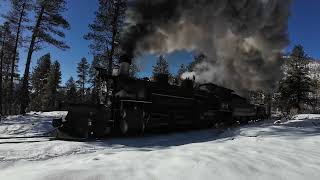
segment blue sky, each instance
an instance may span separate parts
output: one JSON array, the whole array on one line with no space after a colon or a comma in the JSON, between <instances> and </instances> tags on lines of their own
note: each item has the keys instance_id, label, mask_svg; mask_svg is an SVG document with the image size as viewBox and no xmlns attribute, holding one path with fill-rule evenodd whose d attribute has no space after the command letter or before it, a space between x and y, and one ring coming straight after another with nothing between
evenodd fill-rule
<instances>
[{"instance_id":1,"label":"blue sky","mask_svg":"<svg viewBox=\"0 0 320 180\"><path fill-rule=\"evenodd\" d=\"M89 42L83 39L83 35L88 32L88 24L91 23L94 18L94 13L97 8L97 0L67 0L68 11L65 14L66 19L71 23L71 30L67 31L65 40L71 48L66 51L62 51L50 46L45 47L43 50L39 51L34 54L32 64L34 65L39 57L49 52L50 52L53 60L58 60L61 64L63 76L63 83L71 76L76 77L76 66L82 57L86 57L90 62L93 58L88 47ZM319 49L320 45L320 14L319 10L320 4L320 0L293 0L292 13L289 23L289 31L291 43L287 50L291 49L294 44L301 44L305 47L305 51L311 56L320 60L320 53ZM180 64L189 62L193 59L192 54L181 52L176 52L167 56L169 60L171 70L174 74L180 65ZM148 59L148 61L143 61L143 68L140 76L148 76L150 73L153 65L155 61L155 57L151 56L146 56L142 59ZM24 69L26 54L26 49L22 49L20 52L20 58L19 69L22 75ZM8 0L0 0L1 5L0 12L5 12L8 8ZM0 23L2 23L1 18Z\"/></svg>"},{"instance_id":2,"label":"blue sky","mask_svg":"<svg viewBox=\"0 0 320 180\"><path fill-rule=\"evenodd\" d=\"M320 4L320 0L294 0L291 13L292 13L289 23L289 31L291 43L289 49L296 44L302 44L304 47L306 52L311 56L317 59L320 59L320 10L319 12Z\"/></svg>"}]
</instances>

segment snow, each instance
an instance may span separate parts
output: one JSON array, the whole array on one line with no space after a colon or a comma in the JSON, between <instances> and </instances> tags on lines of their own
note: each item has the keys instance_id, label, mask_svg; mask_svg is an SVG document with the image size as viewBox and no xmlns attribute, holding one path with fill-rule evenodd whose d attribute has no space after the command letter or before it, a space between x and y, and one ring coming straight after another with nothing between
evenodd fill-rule
<instances>
[{"instance_id":1,"label":"snow","mask_svg":"<svg viewBox=\"0 0 320 180\"><path fill-rule=\"evenodd\" d=\"M6 118L1 122L0 123L0 137L21 136L27 136L25 137L31 136L42 135L51 131L54 129L51 124L53 118L57 118L64 117L66 116L67 112L56 111L54 112L32 112L28 113L26 116L17 115L19 116L10 116Z\"/></svg>"},{"instance_id":2,"label":"snow","mask_svg":"<svg viewBox=\"0 0 320 180\"><path fill-rule=\"evenodd\" d=\"M191 180L196 179L267 180L271 179L284 180L317 180L320 176L320 115L297 115L292 120L280 122L276 124L272 121L260 122L242 127L237 127L225 130L217 129L183 132L168 134L147 135L143 137L121 138L113 138L92 142L80 142L46 141L33 143L13 144L0 144L0 179L11 180L30 180L52 180L56 179L67 180L133 179L144 179L148 180L157 179L182 179ZM48 124L53 117L64 116L65 112L54 112L50 113L38 113L25 116L16 116L8 118L0 124L1 136L13 136L38 135L52 129ZM0 143L4 141L0 139Z\"/></svg>"}]
</instances>

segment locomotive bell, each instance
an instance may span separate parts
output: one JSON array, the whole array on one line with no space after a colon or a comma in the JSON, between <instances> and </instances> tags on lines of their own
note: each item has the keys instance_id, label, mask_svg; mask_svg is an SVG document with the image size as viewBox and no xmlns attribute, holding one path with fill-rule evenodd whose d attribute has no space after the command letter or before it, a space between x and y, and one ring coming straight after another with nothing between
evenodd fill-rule
<instances>
[{"instance_id":1,"label":"locomotive bell","mask_svg":"<svg viewBox=\"0 0 320 180\"><path fill-rule=\"evenodd\" d=\"M132 57L131 57L126 54L124 54L120 56L120 62L119 75L122 76L128 77L129 76L129 72L130 66L132 62Z\"/></svg>"}]
</instances>

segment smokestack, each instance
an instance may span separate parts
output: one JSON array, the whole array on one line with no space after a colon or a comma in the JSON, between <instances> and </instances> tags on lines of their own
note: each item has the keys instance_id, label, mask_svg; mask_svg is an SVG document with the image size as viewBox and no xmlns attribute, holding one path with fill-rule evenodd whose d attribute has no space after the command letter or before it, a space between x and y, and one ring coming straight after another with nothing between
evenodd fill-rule
<instances>
[{"instance_id":1,"label":"smokestack","mask_svg":"<svg viewBox=\"0 0 320 180\"><path fill-rule=\"evenodd\" d=\"M119 76L128 77L129 77L129 74L130 66L132 62L132 56L131 58L128 54L124 54L122 55L121 55L119 60L120 60Z\"/></svg>"}]
</instances>

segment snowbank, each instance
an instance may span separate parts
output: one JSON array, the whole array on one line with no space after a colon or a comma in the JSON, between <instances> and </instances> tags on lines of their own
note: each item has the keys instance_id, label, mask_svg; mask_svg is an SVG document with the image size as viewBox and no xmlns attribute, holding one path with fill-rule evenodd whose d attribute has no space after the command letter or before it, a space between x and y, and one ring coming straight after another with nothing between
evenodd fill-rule
<instances>
[{"instance_id":1,"label":"snowbank","mask_svg":"<svg viewBox=\"0 0 320 180\"><path fill-rule=\"evenodd\" d=\"M299 115L292 120L275 125L270 121L262 122L244 127L226 130L209 130L186 132L162 135L155 135L144 137L107 139L102 141L92 142L70 142L56 141L22 144L0 144L0 179L11 180L19 179L32 180L51 180L55 179L70 180L129 179L184 179L188 180L199 179L205 179L268 180L272 179L283 180L317 180L320 176L320 129L318 125L320 121L320 115ZM28 125L31 132L38 133L43 130L36 130ZM39 119L46 121L47 116L39 114Z\"/></svg>"},{"instance_id":2,"label":"snowbank","mask_svg":"<svg viewBox=\"0 0 320 180\"><path fill-rule=\"evenodd\" d=\"M53 128L51 124L53 118L57 118L66 116L67 112L58 111L54 112L33 112L29 113L25 116L17 115L19 116L10 116L4 119L0 123L0 137L21 136L27 136L42 135L45 133L49 132L54 129Z\"/></svg>"}]
</instances>

